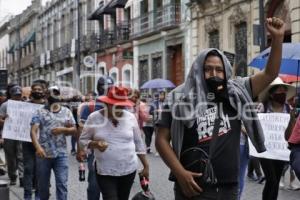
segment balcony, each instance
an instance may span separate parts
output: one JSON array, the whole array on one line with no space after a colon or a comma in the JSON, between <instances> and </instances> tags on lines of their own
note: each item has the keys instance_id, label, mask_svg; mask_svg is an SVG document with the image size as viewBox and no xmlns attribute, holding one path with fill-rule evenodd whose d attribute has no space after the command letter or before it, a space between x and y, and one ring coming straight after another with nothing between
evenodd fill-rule
<instances>
[{"instance_id":1,"label":"balcony","mask_svg":"<svg viewBox=\"0 0 300 200\"><path fill-rule=\"evenodd\" d=\"M128 41L130 38L130 26L129 22L124 21L124 22L119 23L116 27L116 43L122 43Z\"/></svg>"},{"instance_id":2,"label":"balcony","mask_svg":"<svg viewBox=\"0 0 300 200\"><path fill-rule=\"evenodd\" d=\"M80 43L86 45L85 47L81 47L81 51L84 48L86 48L92 52L100 51L114 46L123 43L128 42L130 38L130 26L128 22L122 22L118 24L117 24L115 28L115 29L101 31L101 33L99 34L93 34L89 35L86 39L86 42L84 42Z\"/></svg>"},{"instance_id":3,"label":"balcony","mask_svg":"<svg viewBox=\"0 0 300 200\"><path fill-rule=\"evenodd\" d=\"M181 8L179 4L168 4L157 10L149 12L131 20L131 32L130 36L132 39L136 39L145 37L156 33L160 31L168 30L179 26L181 22Z\"/></svg>"},{"instance_id":4,"label":"balcony","mask_svg":"<svg viewBox=\"0 0 300 200\"><path fill-rule=\"evenodd\" d=\"M57 57L57 61L60 61L70 57L71 47L72 46L68 43L66 44L65 44L61 47L58 49L57 48L58 53L57 51L58 56Z\"/></svg>"},{"instance_id":5,"label":"balcony","mask_svg":"<svg viewBox=\"0 0 300 200\"><path fill-rule=\"evenodd\" d=\"M59 50L57 49L53 49L55 50L50 51L50 59L51 63L54 63L60 60L58 59L59 57L58 58L59 53Z\"/></svg>"},{"instance_id":6,"label":"balcony","mask_svg":"<svg viewBox=\"0 0 300 200\"><path fill-rule=\"evenodd\" d=\"M22 58L21 63L21 67L22 69L25 68L32 66L34 62L34 56L35 55L31 54L29 55L28 55Z\"/></svg>"},{"instance_id":7,"label":"balcony","mask_svg":"<svg viewBox=\"0 0 300 200\"><path fill-rule=\"evenodd\" d=\"M34 57L34 62L33 60L34 66L35 67L40 67L40 56L38 55Z\"/></svg>"}]
</instances>

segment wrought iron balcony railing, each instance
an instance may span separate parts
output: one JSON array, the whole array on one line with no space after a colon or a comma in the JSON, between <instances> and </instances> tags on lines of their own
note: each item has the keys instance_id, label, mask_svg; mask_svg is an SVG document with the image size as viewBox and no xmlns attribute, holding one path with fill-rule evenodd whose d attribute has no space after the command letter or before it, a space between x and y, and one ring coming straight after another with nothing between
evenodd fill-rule
<instances>
[{"instance_id":1,"label":"wrought iron balcony railing","mask_svg":"<svg viewBox=\"0 0 300 200\"><path fill-rule=\"evenodd\" d=\"M141 12L141 16L133 19L131 21L131 32L130 34L131 38L135 39L141 37L147 36L147 35L155 33L159 31L166 30L173 28L181 24L181 8L179 4L168 4L159 9L143 14Z\"/></svg>"}]
</instances>

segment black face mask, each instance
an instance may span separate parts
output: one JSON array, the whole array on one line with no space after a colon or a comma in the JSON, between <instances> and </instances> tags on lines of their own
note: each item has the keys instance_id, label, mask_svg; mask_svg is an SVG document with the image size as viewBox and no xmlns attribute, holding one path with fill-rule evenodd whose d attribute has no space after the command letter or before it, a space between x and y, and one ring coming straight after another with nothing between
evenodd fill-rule
<instances>
[{"instance_id":1,"label":"black face mask","mask_svg":"<svg viewBox=\"0 0 300 200\"><path fill-rule=\"evenodd\" d=\"M221 92L221 91L225 89L225 83L224 79L222 79L216 76L212 77L211 77L207 79L206 78L207 87L210 93L211 92L212 92L216 94ZM221 89L217 89L221 86L224 88Z\"/></svg>"},{"instance_id":2,"label":"black face mask","mask_svg":"<svg viewBox=\"0 0 300 200\"><path fill-rule=\"evenodd\" d=\"M217 100L221 98L221 99L225 98L226 100L227 95L227 91L225 90L226 86L225 80L220 78L216 76L212 77L211 77L207 79L206 78L206 82L208 90L209 93L213 93L214 94L214 98ZM222 87L222 88L219 87L223 86Z\"/></svg>"},{"instance_id":3,"label":"black face mask","mask_svg":"<svg viewBox=\"0 0 300 200\"><path fill-rule=\"evenodd\" d=\"M49 106L50 105L52 105L52 104L60 102L60 100L61 99L57 98L51 96L47 98Z\"/></svg>"},{"instance_id":4,"label":"black face mask","mask_svg":"<svg viewBox=\"0 0 300 200\"><path fill-rule=\"evenodd\" d=\"M31 95L34 99L38 99L38 100L43 98L46 96L42 93L38 92L32 92Z\"/></svg>"},{"instance_id":5,"label":"black face mask","mask_svg":"<svg viewBox=\"0 0 300 200\"><path fill-rule=\"evenodd\" d=\"M274 93L272 96L272 100L282 105L285 103L286 99L286 93Z\"/></svg>"}]
</instances>

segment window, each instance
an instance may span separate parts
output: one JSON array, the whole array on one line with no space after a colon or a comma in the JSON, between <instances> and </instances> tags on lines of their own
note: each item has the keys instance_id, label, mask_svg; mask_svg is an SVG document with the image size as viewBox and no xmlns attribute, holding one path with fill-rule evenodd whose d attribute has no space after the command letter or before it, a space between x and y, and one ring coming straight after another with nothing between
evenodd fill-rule
<instances>
[{"instance_id":1,"label":"window","mask_svg":"<svg viewBox=\"0 0 300 200\"><path fill-rule=\"evenodd\" d=\"M65 15L62 15L61 20L61 28L60 32L61 31L60 36L61 38L60 37L61 41L61 47L65 42L65 32L66 20Z\"/></svg>"},{"instance_id":2,"label":"window","mask_svg":"<svg viewBox=\"0 0 300 200\"><path fill-rule=\"evenodd\" d=\"M126 87L131 87L131 81L130 76L131 78L131 74L130 70L125 70L123 76L124 74L123 81L123 85Z\"/></svg>"},{"instance_id":3,"label":"window","mask_svg":"<svg viewBox=\"0 0 300 200\"><path fill-rule=\"evenodd\" d=\"M111 76L115 83L117 82L117 75L114 71L112 74L111 72Z\"/></svg>"},{"instance_id":4,"label":"window","mask_svg":"<svg viewBox=\"0 0 300 200\"><path fill-rule=\"evenodd\" d=\"M160 78L162 77L162 57L160 56L158 57L156 57L152 58L152 74L151 79Z\"/></svg>"},{"instance_id":5,"label":"window","mask_svg":"<svg viewBox=\"0 0 300 200\"><path fill-rule=\"evenodd\" d=\"M215 48L219 49L219 32L220 31L216 30L209 33L209 47L211 48Z\"/></svg>"},{"instance_id":6,"label":"window","mask_svg":"<svg viewBox=\"0 0 300 200\"><path fill-rule=\"evenodd\" d=\"M142 59L144 60L140 60L139 63L139 84L140 86L146 82L147 80L148 82L148 59Z\"/></svg>"},{"instance_id":7,"label":"window","mask_svg":"<svg viewBox=\"0 0 300 200\"><path fill-rule=\"evenodd\" d=\"M147 7L149 7L148 2L148 0L142 0L140 4L140 11L141 15L144 15L148 13L149 12L149 8Z\"/></svg>"},{"instance_id":8,"label":"window","mask_svg":"<svg viewBox=\"0 0 300 200\"><path fill-rule=\"evenodd\" d=\"M236 55L235 59L236 67L236 75L239 76L247 76L247 24L244 22L235 26L236 33L235 31L235 49Z\"/></svg>"}]
</instances>

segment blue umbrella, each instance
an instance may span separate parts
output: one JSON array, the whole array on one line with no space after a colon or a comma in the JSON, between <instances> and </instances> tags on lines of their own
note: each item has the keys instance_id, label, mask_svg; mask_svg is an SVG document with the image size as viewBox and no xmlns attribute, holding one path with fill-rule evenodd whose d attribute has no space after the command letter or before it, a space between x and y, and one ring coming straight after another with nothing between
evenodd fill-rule
<instances>
[{"instance_id":1,"label":"blue umbrella","mask_svg":"<svg viewBox=\"0 0 300 200\"><path fill-rule=\"evenodd\" d=\"M152 79L154 80L150 80L144 83L141 87L141 89L151 89L168 88L174 88L176 87L171 81L163 79Z\"/></svg>"},{"instance_id":2,"label":"blue umbrella","mask_svg":"<svg viewBox=\"0 0 300 200\"><path fill-rule=\"evenodd\" d=\"M282 58L282 60L280 70L280 74L283 74L294 75L298 76L299 72L300 62L300 43L283 43ZM249 65L250 66L262 69L266 66L267 62L270 52L270 47L265 50L261 52L258 56L253 59Z\"/></svg>"}]
</instances>

